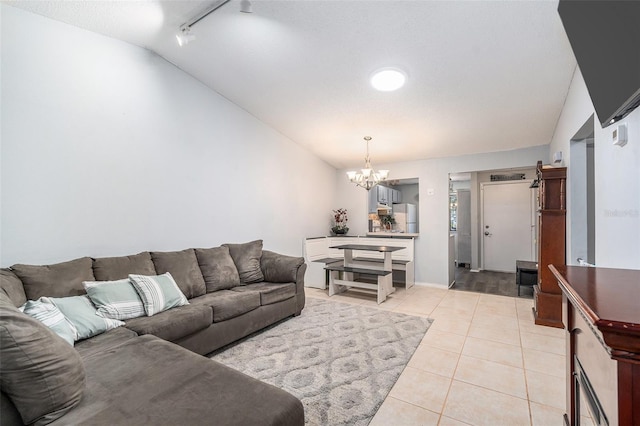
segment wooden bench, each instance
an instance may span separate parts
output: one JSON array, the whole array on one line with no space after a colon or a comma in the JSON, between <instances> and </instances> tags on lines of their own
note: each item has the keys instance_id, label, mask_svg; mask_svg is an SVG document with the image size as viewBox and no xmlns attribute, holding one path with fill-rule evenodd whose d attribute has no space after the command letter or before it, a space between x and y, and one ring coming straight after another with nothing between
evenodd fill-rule
<instances>
[{"instance_id":1,"label":"wooden bench","mask_svg":"<svg viewBox=\"0 0 640 426\"><path fill-rule=\"evenodd\" d=\"M404 285L407 290L415 284L414 269L414 262L407 260L392 259L392 281L396 283L400 283ZM352 260L358 262L358 266L372 266L381 270L381 264L385 261L381 258L357 257ZM328 286L330 277L330 271L325 267L335 263L343 264L343 258L330 257L313 260L313 262L324 263L326 272L325 285Z\"/></svg>"},{"instance_id":2,"label":"wooden bench","mask_svg":"<svg viewBox=\"0 0 640 426\"><path fill-rule=\"evenodd\" d=\"M377 294L377 303L380 304L386 300L386 296L394 291L390 280L385 279L393 272L376 269L372 269L360 267L345 266L337 263L326 265L325 270L330 271L329 288L329 297L347 290L351 287L362 288L370 290L375 290ZM354 280L353 274L363 274L372 275L377 277L377 283L371 283ZM339 279L339 273L344 273L344 279Z\"/></svg>"},{"instance_id":3,"label":"wooden bench","mask_svg":"<svg viewBox=\"0 0 640 426\"><path fill-rule=\"evenodd\" d=\"M414 262L410 260L392 259L392 265L393 273L392 278L393 282L405 284L404 285L407 290L415 284L414 267ZM362 265L372 266L383 263L383 259L379 258L365 257L356 257L352 259Z\"/></svg>"}]
</instances>

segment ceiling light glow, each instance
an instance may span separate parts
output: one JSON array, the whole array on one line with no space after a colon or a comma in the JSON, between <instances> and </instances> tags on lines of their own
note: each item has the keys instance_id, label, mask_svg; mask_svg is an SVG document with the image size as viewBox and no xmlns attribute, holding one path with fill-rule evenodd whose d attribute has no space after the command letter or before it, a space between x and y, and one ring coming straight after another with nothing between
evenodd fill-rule
<instances>
[{"instance_id":1,"label":"ceiling light glow","mask_svg":"<svg viewBox=\"0 0 640 426\"><path fill-rule=\"evenodd\" d=\"M395 68L383 68L373 73L370 80L371 84L376 90L383 91L393 91L399 89L405 84L406 78L406 74L400 70Z\"/></svg>"}]
</instances>

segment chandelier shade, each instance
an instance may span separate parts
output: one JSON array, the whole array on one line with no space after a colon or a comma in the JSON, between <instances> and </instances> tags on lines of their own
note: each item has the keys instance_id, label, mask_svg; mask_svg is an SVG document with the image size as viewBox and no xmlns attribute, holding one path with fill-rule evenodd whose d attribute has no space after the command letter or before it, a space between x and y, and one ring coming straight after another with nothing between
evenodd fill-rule
<instances>
[{"instance_id":1,"label":"chandelier shade","mask_svg":"<svg viewBox=\"0 0 640 426\"><path fill-rule=\"evenodd\" d=\"M371 165L369 154L369 142L372 138L369 136L365 136L364 139L366 143L366 149L365 166L360 172L354 171L348 171L347 174L349 180L356 185L369 190L379 183L386 180L388 178L389 170L383 170L375 171Z\"/></svg>"}]
</instances>

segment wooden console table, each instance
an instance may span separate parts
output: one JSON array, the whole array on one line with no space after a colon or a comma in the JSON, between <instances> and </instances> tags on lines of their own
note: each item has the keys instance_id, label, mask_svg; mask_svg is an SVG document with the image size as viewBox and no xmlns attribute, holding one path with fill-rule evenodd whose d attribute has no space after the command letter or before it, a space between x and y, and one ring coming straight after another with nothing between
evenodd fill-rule
<instances>
[{"instance_id":1,"label":"wooden console table","mask_svg":"<svg viewBox=\"0 0 640 426\"><path fill-rule=\"evenodd\" d=\"M345 291L350 287L363 288L376 291L378 304L384 302L386 296L394 292L392 277L392 252L405 249L403 247L354 244L346 244L329 247L335 249L344 250L344 261L343 265L330 264L325 267L326 271L330 271L329 288L329 296ZM384 253L383 263L379 266L373 265L369 262L365 261L359 261L353 257L353 250ZM378 279L376 284L363 282L354 280L354 273L375 275ZM344 279L339 279L339 273L344 273Z\"/></svg>"},{"instance_id":2,"label":"wooden console table","mask_svg":"<svg viewBox=\"0 0 640 426\"><path fill-rule=\"evenodd\" d=\"M630 270L589 267L549 265L562 291L562 305L563 321L567 328L567 393L565 424L572 426L579 426L581 416L591 417L595 425L640 425L640 270Z\"/></svg>"}]
</instances>

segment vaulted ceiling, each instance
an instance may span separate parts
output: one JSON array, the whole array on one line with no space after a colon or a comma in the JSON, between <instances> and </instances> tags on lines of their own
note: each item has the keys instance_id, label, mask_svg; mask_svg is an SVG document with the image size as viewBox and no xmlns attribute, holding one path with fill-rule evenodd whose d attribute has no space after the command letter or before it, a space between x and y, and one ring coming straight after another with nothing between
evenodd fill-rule
<instances>
[{"instance_id":1,"label":"vaulted ceiling","mask_svg":"<svg viewBox=\"0 0 640 426\"><path fill-rule=\"evenodd\" d=\"M180 48L174 38L180 26L217 1L124 1L12 1L8 4L146 48L163 57L292 140L305 147L337 168L362 166L365 148L363 136L373 136L370 147L373 164L514 149L550 143L576 64L557 12L557 1L392 1L253 0L253 14L240 13L240 0L233 0L192 27L196 39ZM402 69L409 77L405 86L395 92L379 92L370 87L369 78L374 70L389 66Z\"/></svg>"}]
</instances>

